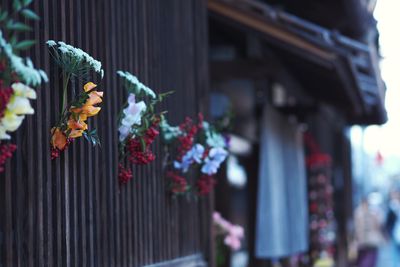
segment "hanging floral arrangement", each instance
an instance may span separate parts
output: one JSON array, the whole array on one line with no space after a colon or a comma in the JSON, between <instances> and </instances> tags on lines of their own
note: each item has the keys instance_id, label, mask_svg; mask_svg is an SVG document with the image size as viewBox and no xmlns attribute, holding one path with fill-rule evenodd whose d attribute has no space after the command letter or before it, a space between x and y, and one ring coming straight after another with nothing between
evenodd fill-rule
<instances>
[{"instance_id":1,"label":"hanging floral arrangement","mask_svg":"<svg viewBox=\"0 0 400 267\"><path fill-rule=\"evenodd\" d=\"M88 118L92 117L98 114L101 109L98 105L102 102L103 92L97 90L97 85L90 81L91 73L96 74L103 78L104 74L101 63L82 50L60 41L56 42L50 39L47 43L49 52L57 64L61 69L63 86L62 91L61 112L58 117L58 120L51 130L51 159L59 158L61 152L65 150L74 139L84 136L93 146L100 145L97 129L89 130L87 123ZM77 92L72 90L72 98L68 100L68 91L74 88L73 83L78 81L84 82L84 87Z\"/></svg>"},{"instance_id":2,"label":"hanging floral arrangement","mask_svg":"<svg viewBox=\"0 0 400 267\"><path fill-rule=\"evenodd\" d=\"M213 188L216 182L215 177L221 165L228 156L228 139L218 132L214 126L204 120L202 114L199 114L197 124L191 118L187 117L183 123L174 127L170 125L163 116L160 124L162 137L167 149L166 157L167 177L169 181L169 190L175 195L180 195L190 193L194 193L197 195L207 195ZM198 173L196 181L190 185L187 175L190 169L195 169Z\"/></svg>"},{"instance_id":3,"label":"hanging floral arrangement","mask_svg":"<svg viewBox=\"0 0 400 267\"><path fill-rule=\"evenodd\" d=\"M18 33L21 33L32 30L29 26L16 20L22 18L29 20L39 20L39 17L31 10L27 7L33 1L29 0L20 1L16 0L13 3L13 9L12 16L5 10L0 10L0 173L4 171L4 165L7 159L12 157L12 153L16 150L17 146L14 144L5 142L11 139L10 133L15 132L21 125L26 115L34 114L34 109L31 107L30 100L36 99L36 92L30 87L37 87L43 82L47 82L47 75L43 70L35 69L32 62L29 58L23 58L18 55L22 50L26 50L36 43L34 40L18 40Z\"/></svg>"},{"instance_id":4,"label":"hanging floral arrangement","mask_svg":"<svg viewBox=\"0 0 400 267\"><path fill-rule=\"evenodd\" d=\"M119 173L118 177L121 184L127 183L133 176L132 171L126 163L126 159L130 164L141 165L145 165L155 160L155 156L151 149L151 145L159 134L158 130L161 117L164 112L159 113L155 112L156 105L164 100L171 92L161 94L157 94L152 90L140 82L135 76L128 72L118 71L117 74L124 80L124 87L129 95L119 115L118 121L119 143Z\"/></svg>"},{"instance_id":5,"label":"hanging floral arrangement","mask_svg":"<svg viewBox=\"0 0 400 267\"><path fill-rule=\"evenodd\" d=\"M214 232L216 240L216 266L225 266L227 259L228 252L226 248L227 248L231 251L237 251L241 249L242 245L242 241L244 238L244 230L242 226L234 224L230 222L223 218L219 212L213 211L213 218Z\"/></svg>"}]
</instances>

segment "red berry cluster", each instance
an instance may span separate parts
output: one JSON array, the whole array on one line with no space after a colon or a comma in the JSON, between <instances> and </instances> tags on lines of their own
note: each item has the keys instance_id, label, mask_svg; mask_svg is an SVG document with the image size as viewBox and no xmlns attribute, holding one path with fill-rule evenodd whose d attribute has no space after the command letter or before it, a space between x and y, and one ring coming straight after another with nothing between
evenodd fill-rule
<instances>
[{"instance_id":1,"label":"red berry cluster","mask_svg":"<svg viewBox=\"0 0 400 267\"><path fill-rule=\"evenodd\" d=\"M119 164L119 172L118 177L121 184L125 184L130 180L133 178L132 170L124 168L125 167L121 164Z\"/></svg>"},{"instance_id":2,"label":"red berry cluster","mask_svg":"<svg viewBox=\"0 0 400 267\"><path fill-rule=\"evenodd\" d=\"M126 148L128 152L128 159L132 164L145 165L155 160L155 156L152 151L151 152L150 146L154 141L155 138L159 133L153 126L148 129L143 137L144 142L145 144L145 148L143 149L142 145L139 139L140 138L133 138L128 141L126 145Z\"/></svg>"},{"instance_id":3,"label":"red berry cluster","mask_svg":"<svg viewBox=\"0 0 400 267\"><path fill-rule=\"evenodd\" d=\"M199 113L198 118L198 122L196 125L190 117L186 117L184 122L180 125L179 126L180 131L184 134L178 137L179 144L178 148L178 152L177 161L181 161L184 154L192 148L195 137L198 131L202 128L203 124L203 117L202 113Z\"/></svg>"},{"instance_id":4,"label":"red berry cluster","mask_svg":"<svg viewBox=\"0 0 400 267\"><path fill-rule=\"evenodd\" d=\"M52 160L58 158L60 155L60 153L67 149L68 146L72 143L74 139L72 138L67 138L67 141L65 147L61 150L55 147L51 146L50 151L51 149L51 158Z\"/></svg>"},{"instance_id":5,"label":"red berry cluster","mask_svg":"<svg viewBox=\"0 0 400 267\"><path fill-rule=\"evenodd\" d=\"M0 118L2 118L6 109L8 103L10 99L13 92L12 88L3 88L3 81L0 80Z\"/></svg>"},{"instance_id":6,"label":"red berry cluster","mask_svg":"<svg viewBox=\"0 0 400 267\"><path fill-rule=\"evenodd\" d=\"M169 171L167 174L167 178L169 179L170 183L170 188L172 193L174 194L178 194L186 192L188 189L187 182L185 178L179 175L172 171Z\"/></svg>"},{"instance_id":7,"label":"red berry cluster","mask_svg":"<svg viewBox=\"0 0 400 267\"><path fill-rule=\"evenodd\" d=\"M201 195L206 195L210 193L214 187L214 186L216 183L216 181L213 176L207 175L202 175L198 180L196 184L197 186L198 194Z\"/></svg>"},{"instance_id":8,"label":"red berry cluster","mask_svg":"<svg viewBox=\"0 0 400 267\"><path fill-rule=\"evenodd\" d=\"M151 145L159 134L159 131L155 128L158 126L159 120L155 121L146 131L143 137L142 136L145 145L144 149L141 142L138 137L132 138L128 140L125 147L127 154L127 158L130 163L140 165L145 165L155 160L155 154L151 151L150 147ZM119 180L122 184L126 184L133 177L130 169L125 167L120 162L119 167Z\"/></svg>"},{"instance_id":9,"label":"red berry cluster","mask_svg":"<svg viewBox=\"0 0 400 267\"><path fill-rule=\"evenodd\" d=\"M0 172L1 174L4 170L4 165L7 159L12 157L13 152L16 150L17 146L14 144L1 144L0 147Z\"/></svg>"}]
</instances>

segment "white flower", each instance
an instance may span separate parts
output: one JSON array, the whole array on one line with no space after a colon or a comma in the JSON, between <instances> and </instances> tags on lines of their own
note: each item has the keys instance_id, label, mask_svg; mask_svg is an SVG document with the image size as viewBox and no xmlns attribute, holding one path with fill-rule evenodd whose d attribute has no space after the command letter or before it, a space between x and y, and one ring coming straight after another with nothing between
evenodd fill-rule
<instances>
[{"instance_id":1,"label":"white flower","mask_svg":"<svg viewBox=\"0 0 400 267\"><path fill-rule=\"evenodd\" d=\"M4 126L0 125L0 140L7 140L11 139L11 136L7 134L5 128L4 130Z\"/></svg>"},{"instance_id":2,"label":"white flower","mask_svg":"<svg viewBox=\"0 0 400 267\"><path fill-rule=\"evenodd\" d=\"M118 130L119 130L120 135L119 138L119 139L121 142L129 135L130 131L130 127L124 126L126 125L121 125Z\"/></svg>"},{"instance_id":3,"label":"white flower","mask_svg":"<svg viewBox=\"0 0 400 267\"><path fill-rule=\"evenodd\" d=\"M51 47L52 46L56 46L57 45L55 41L53 40L48 40L46 43L47 45Z\"/></svg>"},{"instance_id":4,"label":"white flower","mask_svg":"<svg viewBox=\"0 0 400 267\"><path fill-rule=\"evenodd\" d=\"M146 108L146 104L142 101L136 103L134 94L130 94L128 97L128 105L123 111L124 116L122 120L121 119L121 124L119 128L120 137L120 141L123 141L131 132L133 124L134 125L140 125L141 123L141 116L143 112L145 112Z\"/></svg>"},{"instance_id":5,"label":"white flower","mask_svg":"<svg viewBox=\"0 0 400 267\"><path fill-rule=\"evenodd\" d=\"M29 99L36 99L36 92L31 88L21 83L13 83L11 86L13 90L13 93L8 103L4 112L4 116L0 120L0 140L7 139L11 139L7 132L12 132L18 129L24 119L26 114L34 114L34 110L31 106Z\"/></svg>"},{"instance_id":6,"label":"white flower","mask_svg":"<svg viewBox=\"0 0 400 267\"><path fill-rule=\"evenodd\" d=\"M59 47L58 50L63 53L66 54L70 52L66 47Z\"/></svg>"},{"instance_id":7,"label":"white flower","mask_svg":"<svg viewBox=\"0 0 400 267\"><path fill-rule=\"evenodd\" d=\"M22 83L13 83L11 87L12 87L13 90L15 95L18 96L25 97L31 99L36 99L37 97L35 90L34 90L28 86Z\"/></svg>"},{"instance_id":8,"label":"white flower","mask_svg":"<svg viewBox=\"0 0 400 267\"><path fill-rule=\"evenodd\" d=\"M47 82L48 80L46 73L44 71L34 68L32 62L28 57L28 59L24 59L14 54L11 44L7 43L3 36L0 30L0 52L4 52L4 53L9 60L11 68L17 73L19 77L25 84L35 86L39 85L43 82Z\"/></svg>"},{"instance_id":9,"label":"white flower","mask_svg":"<svg viewBox=\"0 0 400 267\"><path fill-rule=\"evenodd\" d=\"M145 102L141 101L140 102L132 104L129 104L128 107L123 110L123 112L125 116L123 120L122 119L122 124L126 126L139 125L141 124L141 114L146 108Z\"/></svg>"},{"instance_id":10,"label":"white flower","mask_svg":"<svg viewBox=\"0 0 400 267\"><path fill-rule=\"evenodd\" d=\"M61 67L76 75L83 75L84 71L89 68L101 75L102 79L104 75L104 69L103 71L101 62L96 60L87 53L81 49L65 43L61 41L56 42L52 40L46 42L49 48L52 48L52 51L57 54L60 58L56 57L58 62Z\"/></svg>"},{"instance_id":11,"label":"white flower","mask_svg":"<svg viewBox=\"0 0 400 267\"><path fill-rule=\"evenodd\" d=\"M25 116L19 116L13 113L6 111L4 116L1 121L2 126L3 126L6 131L12 132L17 130L21 124Z\"/></svg>"},{"instance_id":12,"label":"white flower","mask_svg":"<svg viewBox=\"0 0 400 267\"><path fill-rule=\"evenodd\" d=\"M129 72L117 71L117 73L120 77L124 78L129 89L133 89L137 95L143 93L148 96L154 99L156 98L156 95L153 90L152 90L140 82L137 77L136 77L130 73Z\"/></svg>"},{"instance_id":13,"label":"white flower","mask_svg":"<svg viewBox=\"0 0 400 267\"><path fill-rule=\"evenodd\" d=\"M29 101L28 98L17 96L12 96L8 104L7 105L7 109L8 111L17 115L34 114L34 110L31 106Z\"/></svg>"}]
</instances>

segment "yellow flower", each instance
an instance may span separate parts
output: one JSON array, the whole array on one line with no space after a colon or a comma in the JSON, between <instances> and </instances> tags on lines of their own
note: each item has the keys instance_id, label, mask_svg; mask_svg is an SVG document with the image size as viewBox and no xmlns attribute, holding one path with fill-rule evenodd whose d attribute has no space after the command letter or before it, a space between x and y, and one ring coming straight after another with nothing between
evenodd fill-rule
<instances>
[{"instance_id":1,"label":"yellow flower","mask_svg":"<svg viewBox=\"0 0 400 267\"><path fill-rule=\"evenodd\" d=\"M92 82L89 82L85 84L84 87L84 91L87 92L91 90L92 90L92 89L97 87L97 85Z\"/></svg>"}]
</instances>

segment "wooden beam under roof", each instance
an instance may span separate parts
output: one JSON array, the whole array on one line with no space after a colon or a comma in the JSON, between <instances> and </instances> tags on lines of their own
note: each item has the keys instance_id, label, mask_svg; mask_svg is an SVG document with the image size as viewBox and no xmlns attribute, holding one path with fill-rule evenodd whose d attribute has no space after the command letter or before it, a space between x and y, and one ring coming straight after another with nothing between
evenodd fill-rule
<instances>
[{"instance_id":1,"label":"wooden beam under roof","mask_svg":"<svg viewBox=\"0 0 400 267\"><path fill-rule=\"evenodd\" d=\"M344 95L350 102L354 117L371 116L381 118L374 123L382 123L386 121L386 113L378 114L371 114L371 99L375 95L370 93L373 89L377 92L375 97L379 107L373 109L384 111L384 85L380 76L376 53L367 45L358 42L344 36L335 31L331 31L292 15L275 9L262 2L254 0L208 0L208 8L212 16L216 18L239 28L256 32L268 42L300 58L336 73L338 80L345 89ZM376 89L359 82L359 75L366 75L375 82L367 85L376 84Z\"/></svg>"},{"instance_id":2,"label":"wooden beam under roof","mask_svg":"<svg viewBox=\"0 0 400 267\"><path fill-rule=\"evenodd\" d=\"M326 61L330 61L335 59L335 54L325 50L302 38L296 35L289 32L285 31L280 27L271 23L266 23L265 18L256 14L237 8L234 6L227 3L221 1L209 0L208 5L209 10L223 16L227 17L244 25L260 32L271 36L283 42L291 44L303 50L312 54L321 59Z\"/></svg>"}]
</instances>

